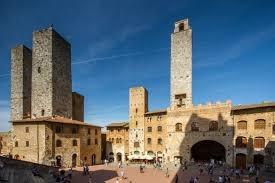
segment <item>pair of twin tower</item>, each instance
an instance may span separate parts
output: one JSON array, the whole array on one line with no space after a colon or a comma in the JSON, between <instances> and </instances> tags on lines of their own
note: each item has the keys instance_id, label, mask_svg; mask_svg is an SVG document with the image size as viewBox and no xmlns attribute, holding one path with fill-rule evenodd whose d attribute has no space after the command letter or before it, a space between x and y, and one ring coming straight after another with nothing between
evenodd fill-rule
<instances>
[{"instance_id":1,"label":"pair of twin tower","mask_svg":"<svg viewBox=\"0 0 275 183\"><path fill-rule=\"evenodd\" d=\"M56 116L83 121L84 121L84 97L77 93L72 91L71 66L71 45L51 27L33 32L32 44L32 50L23 45L17 46L11 50L11 121L32 118L38 118L52 116Z\"/></svg>"}]
</instances>

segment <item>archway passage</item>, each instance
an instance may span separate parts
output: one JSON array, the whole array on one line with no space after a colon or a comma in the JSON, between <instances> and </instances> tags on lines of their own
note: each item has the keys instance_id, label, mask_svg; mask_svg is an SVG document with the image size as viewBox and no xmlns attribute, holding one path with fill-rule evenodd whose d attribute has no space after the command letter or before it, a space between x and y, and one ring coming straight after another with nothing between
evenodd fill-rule
<instances>
[{"instance_id":1,"label":"archway passage","mask_svg":"<svg viewBox=\"0 0 275 183\"><path fill-rule=\"evenodd\" d=\"M264 164L264 156L260 154L255 154L253 158L254 162L253 160L254 164L256 164L260 165Z\"/></svg>"},{"instance_id":2,"label":"archway passage","mask_svg":"<svg viewBox=\"0 0 275 183\"><path fill-rule=\"evenodd\" d=\"M77 154L73 154L72 157L72 167L76 167L77 161Z\"/></svg>"},{"instance_id":3,"label":"archway passage","mask_svg":"<svg viewBox=\"0 0 275 183\"><path fill-rule=\"evenodd\" d=\"M213 159L219 161L225 161L225 149L223 145L215 141L209 140L203 140L193 145L191 149L191 157L196 161L208 161L211 159Z\"/></svg>"}]
</instances>

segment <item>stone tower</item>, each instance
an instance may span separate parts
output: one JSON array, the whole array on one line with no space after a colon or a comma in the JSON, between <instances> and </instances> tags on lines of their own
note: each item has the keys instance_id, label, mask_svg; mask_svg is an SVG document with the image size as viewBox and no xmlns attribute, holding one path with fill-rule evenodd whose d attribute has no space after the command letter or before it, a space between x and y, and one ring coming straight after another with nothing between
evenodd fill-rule
<instances>
[{"instance_id":1,"label":"stone tower","mask_svg":"<svg viewBox=\"0 0 275 183\"><path fill-rule=\"evenodd\" d=\"M32 80L32 118L47 116L56 116L54 115L70 118L72 117L72 95L71 72L71 47L69 43L63 38L51 27L44 29L33 32L33 47Z\"/></svg>"},{"instance_id":2,"label":"stone tower","mask_svg":"<svg viewBox=\"0 0 275 183\"><path fill-rule=\"evenodd\" d=\"M148 112L148 93L146 89L142 87L136 87L134 88L130 88L129 95L129 146L129 150L130 154L137 154L138 151L140 156L144 151L144 113Z\"/></svg>"},{"instance_id":3,"label":"stone tower","mask_svg":"<svg viewBox=\"0 0 275 183\"><path fill-rule=\"evenodd\" d=\"M11 120L22 120L23 118L27 118L31 116L31 95L32 61L32 51L24 45L20 45L16 47L11 49L11 105Z\"/></svg>"},{"instance_id":4,"label":"stone tower","mask_svg":"<svg viewBox=\"0 0 275 183\"><path fill-rule=\"evenodd\" d=\"M188 19L184 19L179 21L175 23L174 31L171 35L171 60L170 87L170 106L173 108L189 107L188 106L192 105L192 30L189 26Z\"/></svg>"}]
</instances>

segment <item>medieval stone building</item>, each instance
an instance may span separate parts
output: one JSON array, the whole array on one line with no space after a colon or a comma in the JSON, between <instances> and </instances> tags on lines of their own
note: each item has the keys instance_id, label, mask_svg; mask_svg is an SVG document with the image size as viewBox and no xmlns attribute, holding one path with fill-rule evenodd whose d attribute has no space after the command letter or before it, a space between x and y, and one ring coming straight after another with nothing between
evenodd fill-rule
<instances>
[{"instance_id":1,"label":"medieval stone building","mask_svg":"<svg viewBox=\"0 0 275 183\"><path fill-rule=\"evenodd\" d=\"M129 97L129 144L117 147L117 142L111 139L116 139L112 132L111 128L107 125L107 140L111 145L112 152L106 155L112 154L116 157L120 155L128 157L121 159L117 158L117 160L132 159L157 159L165 163L173 162L177 163L194 160L195 161L215 159L223 161L232 166L243 167L253 163L262 164L266 163L275 165L275 103L264 103L253 105L245 105L233 106L230 101L211 103L204 105L193 105L192 100L192 30L187 19L175 23L174 31L171 35L171 60L170 93L170 104L167 108L155 111L148 111L148 91L143 87L130 88ZM124 126L116 126L117 131L124 129Z\"/></svg>"},{"instance_id":2,"label":"medieval stone building","mask_svg":"<svg viewBox=\"0 0 275 183\"><path fill-rule=\"evenodd\" d=\"M53 164L66 167L77 166L85 163L90 165L100 163L101 161L101 127L89 124L84 122L84 96L72 91L71 70L71 48L70 43L66 40L51 27L33 32L33 47L30 49L23 45L17 46L11 50L11 114L12 132L11 136L13 147L11 152L15 158L48 165Z\"/></svg>"}]
</instances>

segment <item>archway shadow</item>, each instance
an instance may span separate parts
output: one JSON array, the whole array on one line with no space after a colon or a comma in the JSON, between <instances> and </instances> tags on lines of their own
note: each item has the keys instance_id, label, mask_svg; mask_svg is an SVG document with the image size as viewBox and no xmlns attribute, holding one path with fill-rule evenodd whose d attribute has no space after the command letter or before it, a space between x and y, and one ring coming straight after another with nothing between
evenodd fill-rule
<instances>
[{"instance_id":1,"label":"archway shadow","mask_svg":"<svg viewBox=\"0 0 275 183\"><path fill-rule=\"evenodd\" d=\"M172 183L176 182L180 183L189 182L191 177L195 177L199 176L199 167L195 166L196 161L201 163L201 164L213 162L213 160L217 161L222 162L227 166L234 166L234 151L233 140L234 136L233 133L234 131L233 122L230 118L230 109L226 106L221 111L219 107L214 110L210 108L201 109L191 113L187 111L181 111L182 118L187 118L187 122L182 122L182 131L176 131L174 126L173 133L169 134L168 138L172 138L175 143L179 139L181 140L180 144L178 148L178 153L171 157L177 166L178 170L172 180ZM209 182L209 178L205 175L200 182ZM192 169L187 168L188 174L184 169L184 165L189 165L186 167L192 167ZM175 119L179 119L178 115Z\"/></svg>"}]
</instances>

